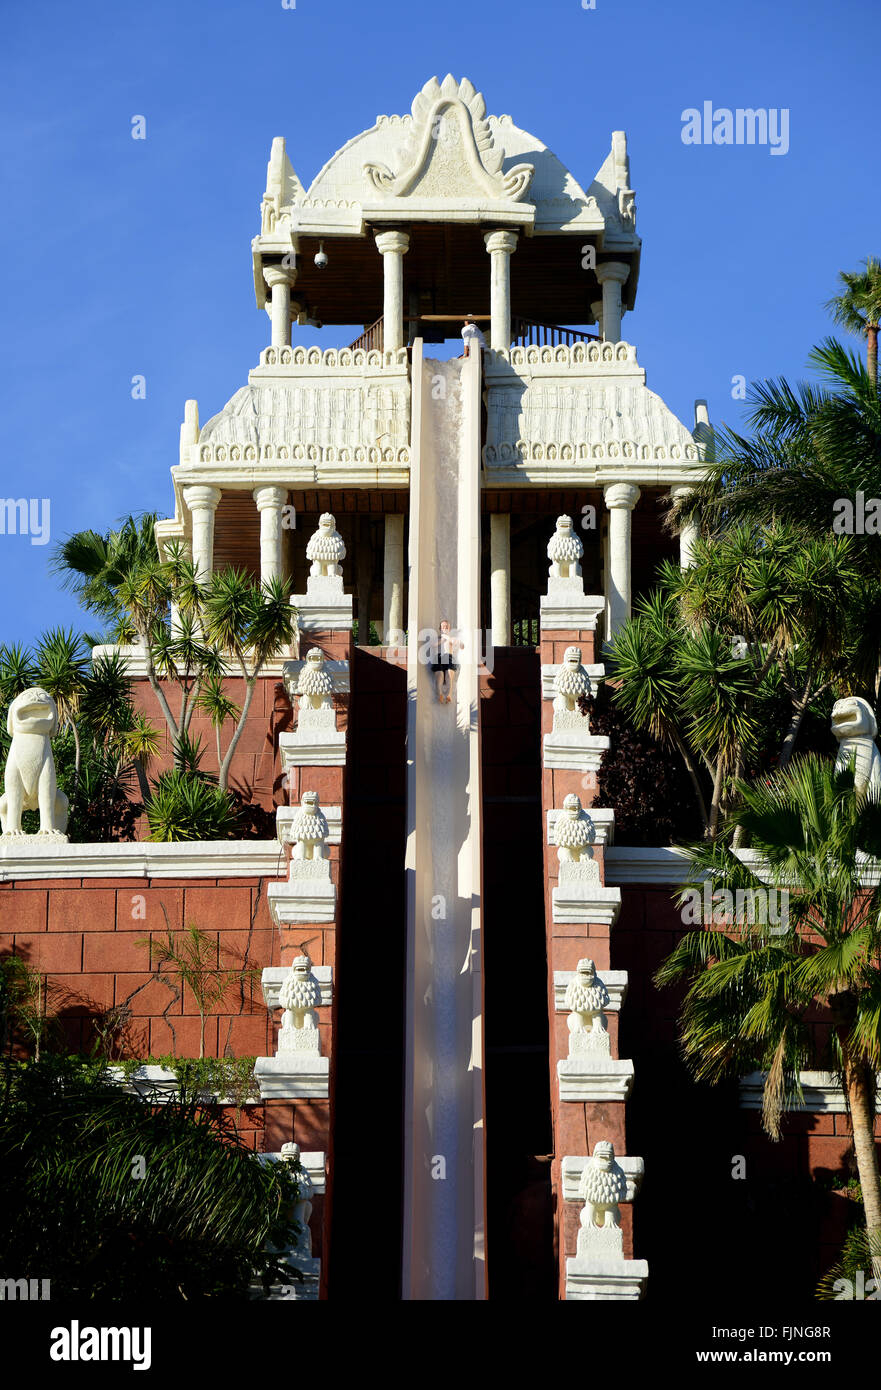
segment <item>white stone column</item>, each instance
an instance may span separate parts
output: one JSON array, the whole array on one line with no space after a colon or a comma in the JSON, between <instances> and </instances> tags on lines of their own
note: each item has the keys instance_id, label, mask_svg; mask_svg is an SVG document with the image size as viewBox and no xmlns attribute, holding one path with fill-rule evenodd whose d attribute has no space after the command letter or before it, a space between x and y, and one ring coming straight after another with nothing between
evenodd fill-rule
<instances>
[{"instance_id":1,"label":"white stone column","mask_svg":"<svg viewBox=\"0 0 881 1390\"><path fill-rule=\"evenodd\" d=\"M221 497L220 489L210 485L191 485L183 489L184 501L191 514L192 522L192 535L191 550L193 563L198 577L204 582L209 579L213 569L214 535L215 512Z\"/></svg>"},{"instance_id":2,"label":"white stone column","mask_svg":"<svg viewBox=\"0 0 881 1390\"><path fill-rule=\"evenodd\" d=\"M490 308L491 315L490 334L490 346L494 349L509 349L511 342L510 261L510 257L517 247L519 233L509 230L497 230L484 234L484 240L491 259Z\"/></svg>"},{"instance_id":3,"label":"white stone column","mask_svg":"<svg viewBox=\"0 0 881 1390\"><path fill-rule=\"evenodd\" d=\"M266 584L269 580L283 578L283 546L282 511L288 496L287 490L278 486L263 486L253 490L253 495L260 517L261 584Z\"/></svg>"},{"instance_id":4,"label":"white stone column","mask_svg":"<svg viewBox=\"0 0 881 1390\"><path fill-rule=\"evenodd\" d=\"M680 564L681 568L693 567L696 562L695 548L700 535L697 523L693 520L688 520L680 525L679 535L680 555ZM677 500L683 499L691 495L693 489L687 485L679 485L671 488L671 496Z\"/></svg>"},{"instance_id":5,"label":"white stone column","mask_svg":"<svg viewBox=\"0 0 881 1390\"><path fill-rule=\"evenodd\" d=\"M511 637L510 560L510 515L505 513L490 513L490 559L491 639L493 647L510 645Z\"/></svg>"},{"instance_id":6,"label":"white stone column","mask_svg":"<svg viewBox=\"0 0 881 1390\"><path fill-rule=\"evenodd\" d=\"M401 645L403 638L404 540L404 514L386 514L384 528L383 641L389 645Z\"/></svg>"},{"instance_id":7,"label":"white stone column","mask_svg":"<svg viewBox=\"0 0 881 1390\"><path fill-rule=\"evenodd\" d=\"M621 287L629 275L629 267L626 263L612 261L600 264L596 268L596 276L602 287L603 294L602 307L603 335L604 339L611 342L618 342L621 338L622 303L621 296Z\"/></svg>"},{"instance_id":8,"label":"white stone column","mask_svg":"<svg viewBox=\"0 0 881 1390\"><path fill-rule=\"evenodd\" d=\"M603 336L603 303L601 299L592 303L590 307L596 321L598 335L601 339Z\"/></svg>"},{"instance_id":9,"label":"white stone column","mask_svg":"<svg viewBox=\"0 0 881 1390\"><path fill-rule=\"evenodd\" d=\"M397 229L379 233L374 237L377 247L383 257L384 290L383 305L383 345L385 350L397 350L403 346L403 256L409 248L410 235Z\"/></svg>"},{"instance_id":10,"label":"white stone column","mask_svg":"<svg viewBox=\"0 0 881 1390\"><path fill-rule=\"evenodd\" d=\"M267 266L263 270L264 279L271 290L271 345L275 347L289 346L291 341L291 288L296 280L297 273L295 269L281 266Z\"/></svg>"},{"instance_id":11,"label":"white stone column","mask_svg":"<svg viewBox=\"0 0 881 1390\"><path fill-rule=\"evenodd\" d=\"M606 604L606 641L610 640L630 616L632 595L631 570L632 531L631 514L640 496L640 488L630 483L615 483L605 486L604 497L609 513L607 564L605 580Z\"/></svg>"}]
</instances>

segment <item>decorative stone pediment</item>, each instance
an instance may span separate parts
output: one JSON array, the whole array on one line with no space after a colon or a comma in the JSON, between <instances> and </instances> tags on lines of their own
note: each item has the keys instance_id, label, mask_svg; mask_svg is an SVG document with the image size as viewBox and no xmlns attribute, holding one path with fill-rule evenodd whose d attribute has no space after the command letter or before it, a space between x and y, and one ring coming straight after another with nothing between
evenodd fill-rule
<instances>
[{"instance_id":1,"label":"decorative stone pediment","mask_svg":"<svg viewBox=\"0 0 881 1390\"><path fill-rule=\"evenodd\" d=\"M487 116L484 98L465 77L458 84L449 73L442 84L433 76L418 93L412 105L412 121L395 170L378 161L363 164L364 172L377 190L392 197L405 197L415 192L424 197L472 197L477 193L492 199L517 201L525 197L534 173L534 165L522 162L503 172L504 150L496 146Z\"/></svg>"}]
</instances>

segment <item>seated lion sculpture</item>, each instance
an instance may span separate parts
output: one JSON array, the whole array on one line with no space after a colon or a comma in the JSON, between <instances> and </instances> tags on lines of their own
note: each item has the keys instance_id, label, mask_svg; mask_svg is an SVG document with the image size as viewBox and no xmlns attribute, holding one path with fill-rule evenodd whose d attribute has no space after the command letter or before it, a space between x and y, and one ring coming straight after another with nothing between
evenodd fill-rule
<instances>
[{"instance_id":1,"label":"seated lion sculpture","mask_svg":"<svg viewBox=\"0 0 881 1390\"><path fill-rule=\"evenodd\" d=\"M7 724L11 745L5 768L4 791L0 799L0 822L4 835L22 836L21 819L24 810L40 810L40 836L65 839L69 803L64 793L58 789L51 740L58 727L58 712L53 698L43 688L33 687L18 695L9 706Z\"/></svg>"}]
</instances>

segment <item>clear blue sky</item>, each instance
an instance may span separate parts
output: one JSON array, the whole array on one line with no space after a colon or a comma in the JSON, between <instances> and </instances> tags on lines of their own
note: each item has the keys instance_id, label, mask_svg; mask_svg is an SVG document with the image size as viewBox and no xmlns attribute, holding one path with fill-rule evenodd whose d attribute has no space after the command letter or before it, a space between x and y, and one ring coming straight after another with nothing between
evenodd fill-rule
<instances>
[{"instance_id":1,"label":"clear blue sky","mask_svg":"<svg viewBox=\"0 0 881 1390\"><path fill-rule=\"evenodd\" d=\"M3 495L50 497L53 541L86 525L104 529L125 512L172 509L171 478L185 398L197 397L204 421L240 387L268 337L268 318L255 308L250 261L271 138L284 133L295 169L307 185L329 155L382 112L405 112L428 76L467 75L485 95L490 113L506 113L545 142L586 185L605 158L612 129L626 129L644 247L637 309L623 323L654 388L688 425L695 396L708 397L712 419L737 422L743 408L730 397L732 376L802 375L809 346L831 329L822 304L834 292L837 272L881 251L877 95L881 16L876 0L739 0L598 0L586 11L579 0L355 3L351 0L242 0L60 3L7 6L4 17L2 276L5 345ZM0 641L30 640L54 622L91 626L47 569L50 550L19 536L0 536L0 583L5 599ZM784 157L761 147L685 146L680 113L707 100L719 107L790 108L790 150ZM146 116L147 140L131 140L132 116ZM130 398L134 374L146 376L146 400Z\"/></svg>"}]
</instances>

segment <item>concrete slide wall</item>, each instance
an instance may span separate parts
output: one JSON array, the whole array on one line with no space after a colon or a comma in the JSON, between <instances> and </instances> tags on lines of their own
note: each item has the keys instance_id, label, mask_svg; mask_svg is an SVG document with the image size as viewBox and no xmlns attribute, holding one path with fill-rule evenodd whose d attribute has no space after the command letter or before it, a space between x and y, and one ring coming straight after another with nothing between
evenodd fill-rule
<instances>
[{"instance_id":1,"label":"concrete slide wall","mask_svg":"<svg viewBox=\"0 0 881 1390\"><path fill-rule=\"evenodd\" d=\"M403 1298L417 1300L478 1300L486 1297L482 1036L480 756L478 682L480 602L480 356L446 362L424 361L420 340L413 351L413 431L408 632L408 838L407 842L408 940L406 1037ZM436 632L446 617L464 642L454 704L439 705L426 655L427 634Z\"/></svg>"}]
</instances>

